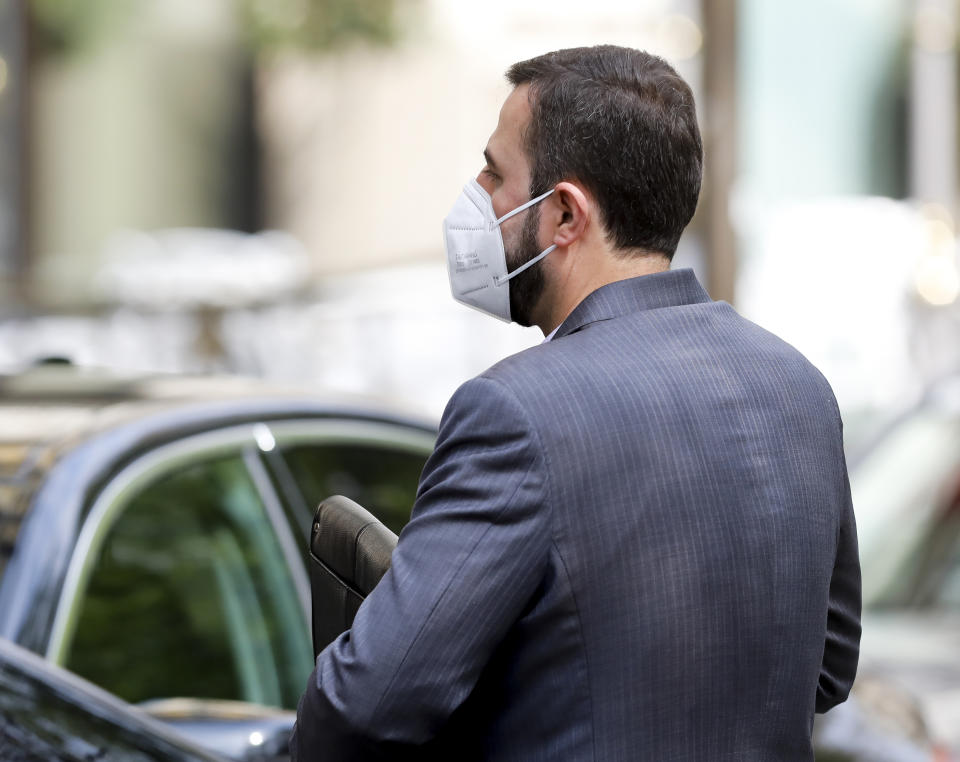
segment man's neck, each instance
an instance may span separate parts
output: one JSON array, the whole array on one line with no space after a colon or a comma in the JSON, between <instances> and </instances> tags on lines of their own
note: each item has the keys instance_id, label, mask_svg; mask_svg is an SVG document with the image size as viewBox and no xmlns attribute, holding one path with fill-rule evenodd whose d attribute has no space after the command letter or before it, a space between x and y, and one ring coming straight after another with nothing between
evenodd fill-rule
<instances>
[{"instance_id":1,"label":"man's neck","mask_svg":"<svg viewBox=\"0 0 960 762\"><path fill-rule=\"evenodd\" d=\"M610 283L669 270L670 260L661 254L641 254L618 256L608 256L603 258L603 267L595 269L588 277L577 278L573 275L554 285L552 294L545 292L545 314L536 322L546 336L555 330L586 297L598 289Z\"/></svg>"}]
</instances>

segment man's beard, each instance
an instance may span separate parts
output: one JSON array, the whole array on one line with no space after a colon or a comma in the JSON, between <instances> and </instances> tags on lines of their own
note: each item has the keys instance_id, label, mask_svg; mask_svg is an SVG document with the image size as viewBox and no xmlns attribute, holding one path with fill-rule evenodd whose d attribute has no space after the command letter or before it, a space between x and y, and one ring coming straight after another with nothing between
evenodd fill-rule
<instances>
[{"instance_id":1,"label":"man's beard","mask_svg":"<svg viewBox=\"0 0 960 762\"><path fill-rule=\"evenodd\" d=\"M508 285L511 316L512 320L522 326L528 327L534 324L532 314L544 291L545 283L541 260L510 280ZM539 226L539 209L531 208L525 218L518 238L514 246L505 246L507 270L511 272L537 256L540 252L537 236L537 230Z\"/></svg>"}]
</instances>

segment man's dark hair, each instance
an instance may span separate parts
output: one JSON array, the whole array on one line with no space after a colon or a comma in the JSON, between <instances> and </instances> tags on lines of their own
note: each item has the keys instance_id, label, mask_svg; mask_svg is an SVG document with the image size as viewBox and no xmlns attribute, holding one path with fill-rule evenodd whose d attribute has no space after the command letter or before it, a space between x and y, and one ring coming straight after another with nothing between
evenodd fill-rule
<instances>
[{"instance_id":1,"label":"man's dark hair","mask_svg":"<svg viewBox=\"0 0 960 762\"><path fill-rule=\"evenodd\" d=\"M691 89L672 67L659 57L634 49L607 45L556 51L512 65L505 76L514 87L530 84L531 121L523 139L531 164L531 197L541 194L563 180L578 181L592 194L600 206L603 224L615 248L657 252L672 257L682 232L695 212L701 182L702 146Z\"/></svg>"}]
</instances>

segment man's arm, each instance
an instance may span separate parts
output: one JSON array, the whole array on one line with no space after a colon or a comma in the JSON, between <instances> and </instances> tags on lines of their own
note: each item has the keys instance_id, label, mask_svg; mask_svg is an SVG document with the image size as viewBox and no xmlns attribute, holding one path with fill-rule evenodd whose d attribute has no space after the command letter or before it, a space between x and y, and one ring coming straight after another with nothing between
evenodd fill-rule
<instances>
[{"instance_id":1,"label":"man's arm","mask_svg":"<svg viewBox=\"0 0 960 762\"><path fill-rule=\"evenodd\" d=\"M370 759L430 740L471 691L495 647L518 618L542 580L550 542L543 472L543 454L525 413L508 389L495 381L479 378L465 384L453 397L443 417L437 447L425 466L411 523L402 532L388 573L360 608L351 629L321 652L298 710L297 728L290 746L296 759Z\"/></svg>"},{"instance_id":2,"label":"man's arm","mask_svg":"<svg viewBox=\"0 0 960 762\"><path fill-rule=\"evenodd\" d=\"M835 563L830 584L826 635L824 651L816 698L816 712L825 712L846 700L855 678L859 656L861 601L861 580L855 521L847 472L843 464L843 483L841 489L844 502L840 520Z\"/></svg>"}]
</instances>

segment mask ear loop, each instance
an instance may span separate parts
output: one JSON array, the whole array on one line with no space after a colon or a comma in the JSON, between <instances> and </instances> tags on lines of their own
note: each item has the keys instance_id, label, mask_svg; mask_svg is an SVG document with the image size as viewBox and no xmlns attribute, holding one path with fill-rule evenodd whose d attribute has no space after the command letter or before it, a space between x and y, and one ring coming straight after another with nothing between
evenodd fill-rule
<instances>
[{"instance_id":1,"label":"mask ear loop","mask_svg":"<svg viewBox=\"0 0 960 762\"><path fill-rule=\"evenodd\" d=\"M498 276L493 276L494 286L500 286L506 283L512 278L521 273L541 260L558 247L554 244L533 258L502 278ZM555 189L551 189L532 199L506 214L491 224L491 231L495 227L499 227L501 223L510 218L541 201L553 193Z\"/></svg>"},{"instance_id":2,"label":"mask ear loop","mask_svg":"<svg viewBox=\"0 0 960 762\"><path fill-rule=\"evenodd\" d=\"M505 284L512 278L521 273L541 260L558 247L555 243L542 252L502 278L498 276L494 276L494 285L499 286Z\"/></svg>"},{"instance_id":3,"label":"mask ear loop","mask_svg":"<svg viewBox=\"0 0 960 762\"><path fill-rule=\"evenodd\" d=\"M555 189L550 189L550 190L514 209L495 221L490 223L490 230L492 231L495 227L499 227L503 222L544 199L553 193Z\"/></svg>"}]
</instances>

